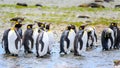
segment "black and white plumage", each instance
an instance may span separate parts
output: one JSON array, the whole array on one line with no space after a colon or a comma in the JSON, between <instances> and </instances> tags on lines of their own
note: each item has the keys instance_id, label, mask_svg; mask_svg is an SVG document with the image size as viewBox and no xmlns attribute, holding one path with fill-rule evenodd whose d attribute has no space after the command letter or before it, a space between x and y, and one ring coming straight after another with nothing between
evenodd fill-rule
<instances>
[{"instance_id":1,"label":"black and white plumage","mask_svg":"<svg viewBox=\"0 0 120 68\"><path fill-rule=\"evenodd\" d=\"M22 24L15 24L15 27L11 28L9 32L8 33L8 48L11 54L17 56L18 56L21 46L21 37L18 30L22 27Z\"/></svg>"},{"instance_id":2,"label":"black and white plumage","mask_svg":"<svg viewBox=\"0 0 120 68\"><path fill-rule=\"evenodd\" d=\"M51 29L50 28L50 24L46 24L46 28L45 28L49 38L49 42L48 51L49 55L52 50L53 46L55 42L54 35Z\"/></svg>"},{"instance_id":3,"label":"black and white plumage","mask_svg":"<svg viewBox=\"0 0 120 68\"><path fill-rule=\"evenodd\" d=\"M7 46L11 43L9 43L10 39L8 41L8 36L10 31L10 35L12 33L14 34L15 32L20 39L22 38L22 29L20 27L23 25L21 24L15 24L15 27L14 28L5 30L3 34L2 42L3 48L5 52L5 54L10 54L9 47ZM14 31L14 30L16 27L17 29ZM12 32L11 32L11 31L12 31Z\"/></svg>"},{"instance_id":4,"label":"black and white plumage","mask_svg":"<svg viewBox=\"0 0 120 68\"><path fill-rule=\"evenodd\" d=\"M10 54L10 52L8 48L8 34L10 30L11 29L8 29L4 31L2 41L2 46L5 52L5 54Z\"/></svg>"},{"instance_id":5,"label":"black and white plumage","mask_svg":"<svg viewBox=\"0 0 120 68\"><path fill-rule=\"evenodd\" d=\"M32 50L34 46L33 31L33 28L32 30L33 24L29 24L28 26L27 24L27 29L24 33L23 38L23 42L22 43L24 46L25 54L27 52L28 53L32 53Z\"/></svg>"},{"instance_id":6,"label":"black and white plumage","mask_svg":"<svg viewBox=\"0 0 120 68\"><path fill-rule=\"evenodd\" d=\"M102 46L102 50L107 50L112 49L114 42L115 37L114 36L114 31L110 28L106 28L102 31L101 40Z\"/></svg>"},{"instance_id":7,"label":"black and white plumage","mask_svg":"<svg viewBox=\"0 0 120 68\"><path fill-rule=\"evenodd\" d=\"M84 30L86 30L88 34L88 38L87 47L93 47L97 41L97 35L94 27L88 26L84 28L86 29Z\"/></svg>"},{"instance_id":8,"label":"black and white plumage","mask_svg":"<svg viewBox=\"0 0 120 68\"><path fill-rule=\"evenodd\" d=\"M46 31L41 31L38 36L36 42L36 49L37 57L42 57L46 55L48 51L49 39L48 35Z\"/></svg>"},{"instance_id":9,"label":"black and white plumage","mask_svg":"<svg viewBox=\"0 0 120 68\"><path fill-rule=\"evenodd\" d=\"M69 51L74 51L74 40L76 33L76 29L74 25L69 25L68 27L67 25L67 29L62 33L60 40L60 53L63 54L61 53L65 54L69 54L71 52Z\"/></svg>"},{"instance_id":10,"label":"black and white plumage","mask_svg":"<svg viewBox=\"0 0 120 68\"><path fill-rule=\"evenodd\" d=\"M86 51L86 48L88 39L88 35L87 31L83 30L79 30L76 34L74 42L74 54L75 56L79 56L83 54L82 53Z\"/></svg>"},{"instance_id":11,"label":"black and white plumage","mask_svg":"<svg viewBox=\"0 0 120 68\"><path fill-rule=\"evenodd\" d=\"M117 25L117 23L112 22L109 27L110 28L113 30L115 39L114 42L114 49L119 49L120 45L119 47L120 40L119 42L120 38L120 31Z\"/></svg>"}]
</instances>

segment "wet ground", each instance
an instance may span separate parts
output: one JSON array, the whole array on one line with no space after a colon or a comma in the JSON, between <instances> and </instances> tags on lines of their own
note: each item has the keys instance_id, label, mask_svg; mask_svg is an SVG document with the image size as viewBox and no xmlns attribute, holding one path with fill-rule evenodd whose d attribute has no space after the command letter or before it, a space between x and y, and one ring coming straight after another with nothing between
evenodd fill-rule
<instances>
[{"instance_id":1,"label":"wet ground","mask_svg":"<svg viewBox=\"0 0 120 68\"><path fill-rule=\"evenodd\" d=\"M120 50L104 51L101 50L101 46L95 47L92 49L82 54L82 56L74 56L73 53L67 54L69 55L60 56L59 53L59 45L58 43L54 45L50 56L47 56L43 58L37 58L36 59L35 54L29 54L25 55L22 50L21 53L20 51L19 57L6 56L5 57L4 52L2 48L0 48L1 52L0 50L0 67L5 68L114 68L114 64L113 61L116 60L120 59L119 56L120 58Z\"/></svg>"}]
</instances>

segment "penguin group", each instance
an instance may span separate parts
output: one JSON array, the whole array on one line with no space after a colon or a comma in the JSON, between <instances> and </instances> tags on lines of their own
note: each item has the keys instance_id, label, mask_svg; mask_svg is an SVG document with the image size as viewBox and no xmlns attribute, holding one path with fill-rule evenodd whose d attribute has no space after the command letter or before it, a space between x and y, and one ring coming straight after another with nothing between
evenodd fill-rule
<instances>
[{"instance_id":1,"label":"penguin group","mask_svg":"<svg viewBox=\"0 0 120 68\"><path fill-rule=\"evenodd\" d=\"M102 50L108 50L115 49L119 49L120 47L119 45L120 41L120 31L117 25L117 23L112 22L108 28L106 28L102 31L101 40L102 46Z\"/></svg>"},{"instance_id":2,"label":"penguin group","mask_svg":"<svg viewBox=\"0 0 120 68\"><path fill-rule=\"evenodd\" d=\"M95 27L87 25L82 25L80 26L78 31L77 32L76 28L72 29L73 25L69 25L68 27L67 25L67 29L63 31L63 32L60 39L60 54L70 54L68 53L73 52L75 56L80 56L88 49L92 49L95 45L97 42L97 36ZM120 31L117 25L118 24L113 22L111 23L110 23L109 27L103 29L102 34L101 32L101 36L102 50L103 50L107 51L113 49L119 49L120 47ZM75 32L72 32L73 31Z\"/></svg>"},{"instance_id":3,"label":"penguin group","mask_svg":"<svg viewBox=\"0 0 120 68\"><path fill-rule=\"evenodd\" d=\"M5 52L5 54L14 56L18 56L21 49L23 46L24 53L26 54L33 53L33 49L34 51L35 49L36 57L42 57L48 54L50 54L52 47L52 46L54 43L54 38L53 34L54 35L52 31L50 29L50 24L48 24L34 21L36 22L33 24L27 24L26 29L24 32L24 34L21 28L24 24L22 24L23 19L17 18L15 18L10 20L14 21L14 26L13 26L10 28L4 31L2 41L2 46ZM34 26L36 23L38 27L34 28Z\"/></svg>"},{"instance_id":4,"label":"penguin group","mask_svg":"<svg viewBox=\"0 0 120 68\"><path fill-rule=\"evenodd\" d=\"M76 56L80 56L83 52L85 52L88 47L91 47L92 48L97 41L97 37L96 32L94 27L88 26L87 28L87 25L84 25L80 26L78 32L76 29L74 25L69 25L68 27L67 25L67 29L62 33L60 40L60 54L69 54L70 52L74 52L75 57Z\"/></svg>"},{"instance_id":5,"label":"penguin group","mask_svg":"<svg viewBox=\"0 0 120 68\"><path fill-rule=\"evenodd\" d=\"M54 34L50 28L51 23L44 23L36 21L35 20L34 24L27 24L26 26L26 30L23 32L21 27L26 25L21 23L24 21L24 18L14 18L10 20L15 22L14 23L12 27L4 31L2 41L2 46L6 54L14 56L19 56L19 53L22 47L23 47L24 53L26 54L30 54L35 52L36 53L36 57L40 58L41 57L45 57L43 56L49 55L51 54L52 48L55 42ZM71 25L66 26L66 28L62 33L61 37L60 38L60 48L59 46L60 52L58 53L66 55L72 53L74 53L75 56L81 56L86 50L90 48L91 50L94 47L97 42L97 36L95 27L87 25L81 25L77 31L77 29L75 25L69 24ZM120 31L116 23L112 22L114 23L110 23L109 27L103 29L101 36L102 50L119 49L120 36L119 36Z\"/></svg>"}]
</instances>

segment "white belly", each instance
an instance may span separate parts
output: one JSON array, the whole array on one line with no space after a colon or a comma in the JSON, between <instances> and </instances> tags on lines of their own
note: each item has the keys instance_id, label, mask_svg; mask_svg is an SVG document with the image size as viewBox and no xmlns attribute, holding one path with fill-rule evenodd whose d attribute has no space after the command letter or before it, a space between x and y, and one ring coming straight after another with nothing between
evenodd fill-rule
<instances>
[{"instance_id":1,"label":"white belly","mask_svg":"<svg viewBox=\"0 0 120 68\"><path fill-rule=\"evenodd\" d=\"M43 56L47 54L49 42L49 38L47 33L45 32L44 32L42 40L44 43L44 47L42 51L41 52L41 47L42 49L40 42L39 45L39 52L38 50L39 56Z\"/></svg>"},{"instance_id":2,"label":"white belly","mask_svg":"<svg viewBox=\"0 0 120 68\"><path fill-rule=\"evenodd\" d=\"M35 29L33 33L34 44L33 47L33 52L36 52L36 40L39 34L38 31L38 29Z\"/></svg>"},{"instance_id":3,"label":"white belly","mask_svg":"<svg viewBox=\"0 0 120 68\"><path fill-rule=\"evenodd\" d=\"M74 30L71 29L69 33L68 37L70 41L70 45L69 50L73 50L72 51L74 50L74 45L73 47L74 43L75 35L76 35L74 31Z\"/></svg>"},{"instance_id":4,"label":"white belly","mask_svg":"<svg viewBox=\"0 0 120 68\"><path fill-rule=\"evenodd\" d=\"M54 38L54 34L51 32L47 32L49 39L49 47L48 45L50 52L52 49L53 45L55 41Z\"/></svg>"},{"instance_id":5,"label":"white belly","mask_svg":"<svg viewBox=\"0 0 120 68\"><path fill-rule=\"evenodd\" d=\"M81 50L77 50L80 51L78 53L80 54L86 51L87 40L88 38L87 32L84 32L84 33L82 37L83 45ZM81 44L80 42L79 44ZM80 48L79 47L79 49L80 49Z\"/></svg>"},{"instance_id":6,"label":"white belly","mask_svg":"<svg viewBox=\"0 0 120 68\"><path fill-rule=\"evenodd\" d=\"M16 49L15 42L16 38L17 40L17 36L15 32L16 31L11 30L10 32L9 30L8 37L8 47L11 54L18 54L20 47L20 42L18 42L18 49Z\"/></svg>"}]
</instances>

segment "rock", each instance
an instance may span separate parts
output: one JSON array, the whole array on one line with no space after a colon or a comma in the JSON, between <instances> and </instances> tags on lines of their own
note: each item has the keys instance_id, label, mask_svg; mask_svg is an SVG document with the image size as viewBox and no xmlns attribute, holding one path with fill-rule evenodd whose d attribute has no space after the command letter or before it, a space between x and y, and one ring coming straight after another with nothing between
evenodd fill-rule
<instances>
[{"instance_id":1,"label":"rock","mask_svg":"<svg viewBox=\"0 0 120 68\"><path fill-rule=\"evenodd\" d=\"M115 5L115 8L120 8L120 5Z\"/></svg>"},{"instance_id":2,"label":"rock","mask_svg":"<svg viewBox=\"0 0 120 68\"><path fill-rule=\"evenodd\" d=\"M106 2L110 2L115 0L103 0Z\"/></svg>"},{"instance_id":3,"label":"rock","mask_svg":"<svg viewBox=\"0 0 120 68\"><path fill-rule=\"evenodd\" d=\"M42 5L41 4L37 4L34 6L38 6L42 7Z\"/></svg>"},{"instance_id":4,"label":"rock","mask_svg":"<svg viewBox=\"0 0 120 68\"><path fill-rule=\"evenodd\" d=\"M105 2L102 0L95 0L95 2Z\"/></svg>"},{"instance_id":5,"label":"rock","mask_svg":"<svg viewBox=\"0 0 120 68\"><path fill-rule=\"evenodd\" d=\"M15 5L23 6L27 7L28 5L25 3L18 3Z\"/></svg>"},{"instance_id":6,"label":"rock","mask_svg":"<svg viewBox=\"0 0 120 68\"><path fill-rule=\"evenodd\" d=\"M85 7L98 8L106 8L104 6L96 3L90 3L88 4L84 4L77 6L80 7Z\"/></svg>"},{"instance_id":7,"label":"rock","mask_svg":"<svg viewBox=\"0 0 120 68\"><path fill-rule=\"evenodd\" d=\"M91 3L88 5L92 8L106 8L104 6L96 3Z\"/></svg>"},{"instance_id":8,"label":"rock","mask_svg":"<svg viewBox=\"0 0 120 68\"><path fill-rule=\"evenodd\" d=\"M78 18L91 18L88 16L78 16Z\"/></svg>"},{"instance_id":9,"label":"rock","mask_svg":"<svg viewBox=\"0 0 120 68\"><path fill-rule=\"evenodd\" d=\"M116 66L120 65L120 60L115 60L114 63L115 67Z\"/></svg>"},{"instance_id":10,"label":"rock","mask_svg":"<svg viewBox=\"0 0 120 68\"><path fill-rule=\"evenodd\" d=\"M89 7L89 5L87 4L83 4L81 5L77 6L79 7Z\"/></svg>"},{"instance_id":11,"label":"rock","mask_svg":"<svg viewBox=\"0 0 120 68\"><path fill-rule=\"evenodd\" d=\"M16 21L20 22L24 21L24 18L18 17L14 17L16 18L11 18L10 21Z\"/></svg>"}]
</instances>

